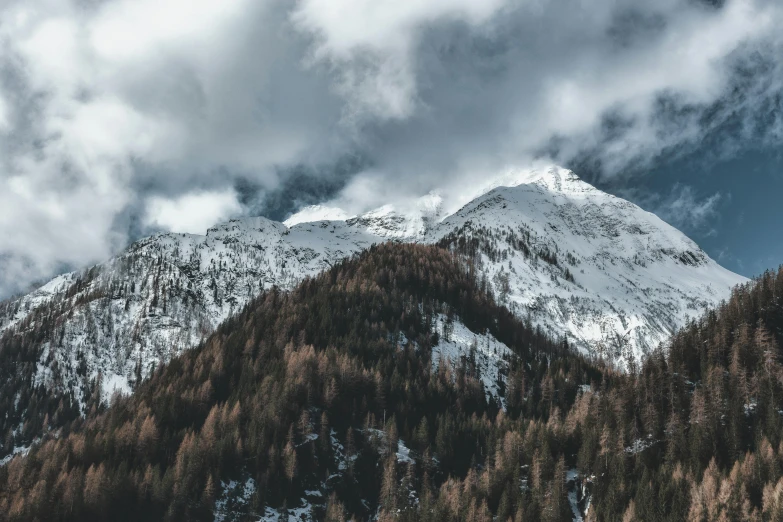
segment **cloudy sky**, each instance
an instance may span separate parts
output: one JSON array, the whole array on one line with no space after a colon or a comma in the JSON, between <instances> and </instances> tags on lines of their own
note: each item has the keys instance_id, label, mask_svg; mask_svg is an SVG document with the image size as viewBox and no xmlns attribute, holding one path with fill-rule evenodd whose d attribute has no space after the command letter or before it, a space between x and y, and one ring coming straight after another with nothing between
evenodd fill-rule
<instances>
[{"instance_id":1,"label":"cloudy sky","mask_svg":"<svg viewBox=\"0 0 783 522\"><path fill-rule=\"evenodd\" d=\"M777 223L783 218L782 117L783 69L783 5L774 0L393 0L3 0L0 4L0 296L19 291L58 272L101 261L142 235L161 230L200 232L219 220L242 215L264 215L281 220L301 206L339 197L355 213L383 201L476 180L477 174L540 162L560 163L603 189L627 197L685 231L728 268L750 275L783 262L783 244Z\"/></svg>"}]
</instances>

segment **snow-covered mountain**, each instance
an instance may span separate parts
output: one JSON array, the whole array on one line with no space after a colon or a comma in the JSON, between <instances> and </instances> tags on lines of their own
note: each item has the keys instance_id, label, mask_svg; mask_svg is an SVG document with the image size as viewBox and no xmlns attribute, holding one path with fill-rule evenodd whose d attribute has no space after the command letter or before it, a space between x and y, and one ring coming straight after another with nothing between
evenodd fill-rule
<instances>
[{"instance_id":1,"label":"snow-covered mountain","mask_svg":"<svg viewBox=\"0 0 783 522\"><path fill-rule=\"evenodd\" d=\"M101 374L104 398L116 390L125 392L162 362L195 345L263 289L276 285L285 289L374 243L392 240L443 244L470 259L498 298L518 314L557 337L564 337L584 352L601 354L622 364L651 350L687 320L728 296L731 287L746 280L720 267L682 233L631 203L598 190L565 169L509 171L489 182L476 198L450 215L441 196L434 192L413 201L390 204L355 217L336 207L309 207L280 224L260 217L228 221L209 229L205 235L162 234L138 241L117 257L82 272L61 275L30 294L0 306L0 331L7 339L46 323L50 333L42 338L34 383L73 392L78 400L87 392L91 381Z\"/></svg>"},{"instance_id":2,"label":"snow-covered mountain","mask_svg":"<svg viewBox=\"0 0 783 522\"><path fill-rule=\"evenodd\" d=\"M480 270L492 284L497 297L520 316L525 317L554 335L564 335L581 349L625 364L632 354L637 360L665 340L690 317L694 318L729 295L729 290L747 279L725 269L712 260L689 238L654 215L625 200L607 194L584 182L571 172L563 169L551 169L543 172L523 172L504 181L512 186L496 188L477 198L443 220L424 240L433 242L442 241L475 258Z\"/></svg>"}]
</instances>

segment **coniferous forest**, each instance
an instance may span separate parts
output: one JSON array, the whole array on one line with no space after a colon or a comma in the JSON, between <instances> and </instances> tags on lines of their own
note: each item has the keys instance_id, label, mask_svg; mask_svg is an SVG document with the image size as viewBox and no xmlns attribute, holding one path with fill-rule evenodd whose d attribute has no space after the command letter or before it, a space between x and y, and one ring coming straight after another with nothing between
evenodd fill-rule
<instances>
[{"instance_id":1,"label":"coniferous forest","mask_svg":"<svg viewBox=\"0 0 783 522\"><path fill-rule=\"evenodd\" d=\"M576 353L563 341L551 340L498 304L471 264L444 248L387 243L370 249L287 292L267 290L198 347L160 367L128 397L116 397L110 408L95 401L84 418L65 408L64 421L28 453L0 467L0 520L212 520L218 511L225 520L252 520L290 512L307 502L317 520L488 521L574 520L576 509L595 521L783 521L783 369L780 358L783 339L783 269L737 289L729 301L684 328L666 345L626 373ZM440 315L463 324L475 333L489 333L513 351L498 387L502 402L488 395L473 354L433 365L432 348L442 340L435 324Z\"/></svg>"}]
</instances>

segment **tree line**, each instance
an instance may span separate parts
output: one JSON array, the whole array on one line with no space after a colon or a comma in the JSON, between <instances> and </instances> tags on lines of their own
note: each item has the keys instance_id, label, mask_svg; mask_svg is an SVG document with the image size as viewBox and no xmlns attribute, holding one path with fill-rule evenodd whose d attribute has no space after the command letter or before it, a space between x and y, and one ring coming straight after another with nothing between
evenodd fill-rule
<instances>
[{"instance_id":1,"label":"tree line","mask_svg":"<svg viewBox=\"0 0 783 522\"><path fill-rule=\"evenodd\" d=\"M287 292L267 290L198 347L161 366L134 393L61 428L30 451L0 469L0 520L135 520L141 517L165 520L211 519L226 482L251 477L256 488L238 519L297 507L308 497L316 519L505 521L568 520L587 507L587 521L638 520L779 520L783 514L782 370L780 358L783 271L766 273L754 283L738 288L726 303L685 327L664 347L626 374L572 351L565 342L553 341L497 304L470 261L435 246L385 244L372 248ZM431 352L440 341L435 322L440 314L462 322L474 332L488 332L515 352L500 388L507 409L486 395L467 358L433 367Z\"/></svg>"}]
</instances>

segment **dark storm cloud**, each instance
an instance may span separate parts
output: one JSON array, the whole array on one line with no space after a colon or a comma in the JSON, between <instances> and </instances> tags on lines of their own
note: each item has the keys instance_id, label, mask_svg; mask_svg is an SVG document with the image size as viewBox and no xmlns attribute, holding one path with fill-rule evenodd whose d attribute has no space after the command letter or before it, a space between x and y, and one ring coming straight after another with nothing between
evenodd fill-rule
<instances>
[{"instance_id":1,"label":"dark storm cloud","mask_svg":"<svg viewBox=\"0 0 783 522\"><path fill-rule=\"evenodd\" d=\"M317 204L336 197L352 177L368 168L369 164L365 159L357 155L345 155L329 165L296 165L279 173L280 183L274 189L266 189L251 178L238 177L234 185L239 202L251 215L259 214L278 221L282 221L304 206Z\"/></svg>"},{"instance_id":2,"label":"dark storm cloud","mask_svg":"<svg viewBox=\"0 0 783 522\"><path fill-rule=\"evenodd\" d=\"M783 19L783 7L767 0L665 0L643 4L637 1L409 0L189 1L182 0L28 1L4 2L0 19L0 173L0 295L15 291L66 266L79 266L108 257L130 239L157 230L201 232L214 222L236 215L260 213L280 219L306 204L335 199L353 213L383 201L444 186L461 187L499 169L542 159L580 166L601 182L637 176L663 156L676 155L708 139L718 140L725 155L742 142L776 143L780 140L781 44L777 29Z\"/></svg>"},{"instance_id":3,"label":"dark storm cloud","mask_svg":"<svg viewBox=\"0 0 783 522\"><path fill-rule=\"evenodd\" d=\"M405 80L388 83L407 93L416 110L400 118L381 117L364 124L363 146L395 183L403 175L418 192L452 178L473 177L476 171L489 171L507 164L522 164L533 158L547 158L569 165L590 165L590 172L600 178L638 175L664 155L684 154L709 136L725 136L720 149L729 155L733 146L755 140L779 140L780 117L779 98L781 73L776 60L780 45L773 28L781 10L769 3L735 2L721 8L707 8L700 2L661 2L646 6L635 2L552 2L534 3L507 3L493 17L479 24L447 18L418 31L410 46L388 48L384 59L395 64L399 76L416 78L416 89L410 94ZM343 50L338 35L334 61L344 67L365 70L364 55L358 62ZM756 137L746 131L763 117L771 120ZM368 35L364 44L371 49L384 46ZM742 132L730 135L724 130L731 124L743 126ZM357 98L364 94L363 86L352 91ZM766 69L758 64L772 61Z\"/></svg>"}]
</instances>

